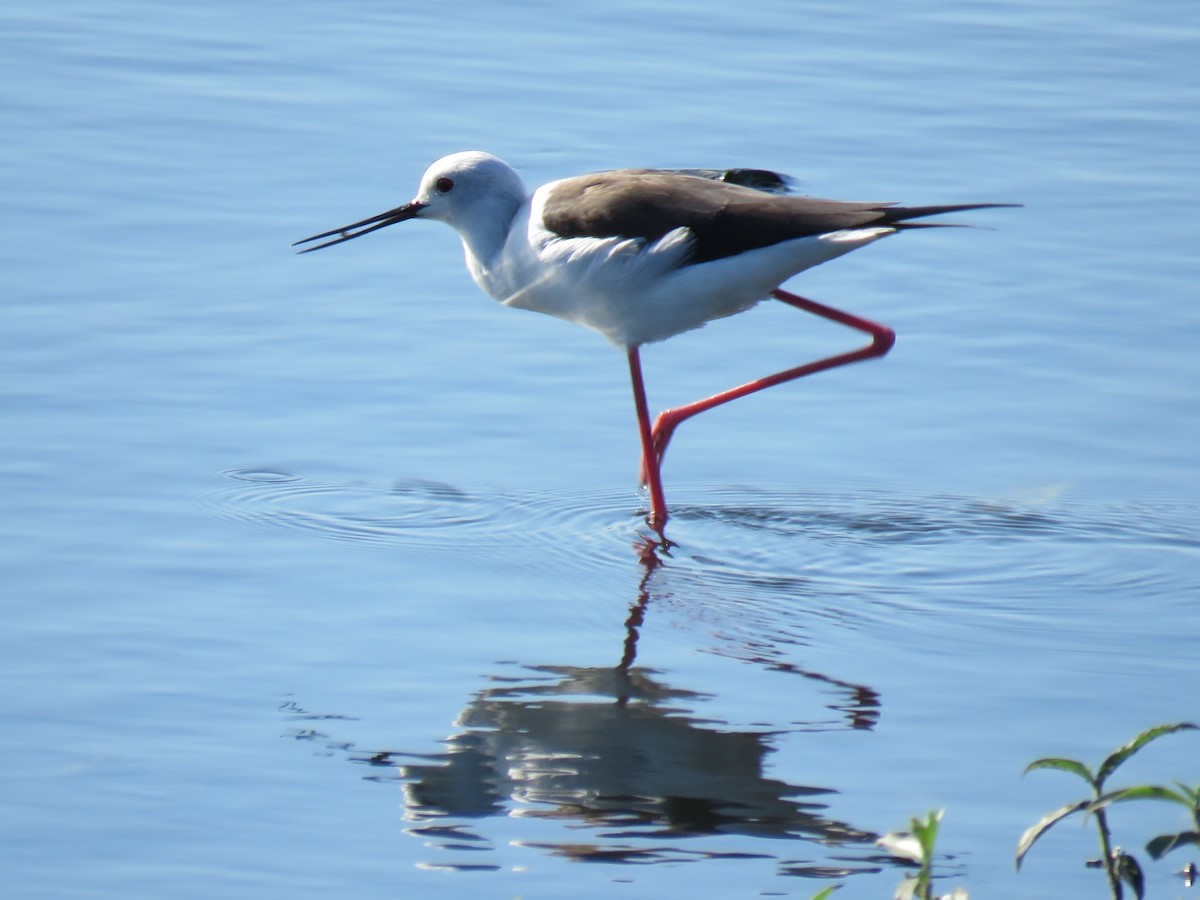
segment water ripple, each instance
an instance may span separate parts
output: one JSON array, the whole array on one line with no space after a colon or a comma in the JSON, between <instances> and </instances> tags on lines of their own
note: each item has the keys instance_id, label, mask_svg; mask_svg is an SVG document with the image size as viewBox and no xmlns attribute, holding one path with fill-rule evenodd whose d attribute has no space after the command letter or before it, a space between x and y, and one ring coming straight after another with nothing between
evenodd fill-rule
<instances>
[{"instance_id":1,"label":"water ripple","mask_svg":"<svg viewBox=\"0 0 1200 900\"><path fill-rule=\"evenodd\" d=\"M652 603L685 630L707 632L715 652L780 666L821 627L884 630L894 619L915 622L932 611L956 610L965 619L1055 614L1068 619L1097 597L1133 595L1165 604L1185 604L1199 587L1200 534L1190 512L1165 503L1118 507L1068 503L1061 499L1005 502L968 497L906 495L865 489L841 494L720 487L677 491L666 544L652 542L637 497L631 493L486 491L413 478L387 483L322 483L270 468L223 472L227 485L200 500L208 511L259 528L283 529L366 548L413 548L459 556L467 545L476 559L504 561L538 579L550 570L585 584L634 587L629 603Z\"/></svg>"},{"instance_id":2,"label":"water ripple","mask_svg":"<svg viewBox=\"0 0 1200 900\"><path fill-rule=\"evenodd\" d=\"M221 473L231 484L199 499L202 506L212 513L255 526L297 530L324 539L350 542L364 546L399 546L454 549L467 539L476 551L511 549L514 541L553 547L568 539L572 558L578 558L581 549L591 546L628 546L628 537L639 520L630 496L576 493L569 496L468 491L450 484L422 479L400 479L389 484L357 483L319 483L287 472L265 469L238 469Z\"/></svg>"},{"instance_id":3,"label":"water ripple","mask_svg":"<svg viewBox=\"0 0 1200 900\"><path fill-rule=\"evenodd\" d=\"M951 496L915 496L869 490L843 494L722 487L680 491L672 510L668 558L708 569L717 577L733 572L779 586L819 567L853 561L861 573L886 548L907 547L910 552L888 555L889 564L920 557L923 548L1017 545L1071 547L1116 544L1186 553L1200 552L1200 532L1190 515L1167 504L1096 507L1059 501L1003 501ZM321 483L287 472L268 469L237 469L220 473L230 484L201 498L201 505L218 515L250 524L303 531L322 538L371 545L456 546L461 540L510 550L515 540L542 548L559 546L574 559L614 551L626 556L630 539L645 533L643 501L631 492L507 492L499 490L467 490L449 483L407 478L388 483Z\"/></svg>"}]
</instances>

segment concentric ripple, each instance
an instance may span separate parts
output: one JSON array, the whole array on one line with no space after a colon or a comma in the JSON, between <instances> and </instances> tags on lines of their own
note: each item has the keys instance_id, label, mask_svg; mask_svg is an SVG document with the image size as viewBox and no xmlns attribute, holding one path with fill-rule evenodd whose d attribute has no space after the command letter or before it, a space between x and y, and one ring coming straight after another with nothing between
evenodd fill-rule
<instances>
[{"instance_id":1,"label":"concentric ripple","mask_svg":"<svg viewBox=\"0 0 1200 900\"><path fill-rule=\"evenodd\" d=\"M860 572L882 550L904 546L918 556L926 548L1029 544L1158 546L1185 553L1200 547L1200 534L1189 516L1167 503L1114 508L1051 500L1007 501L969 497L912 495L869 489L840 493L712 486L673 491L669 539L661 560L709 568L718 579L725 573L773 580L852 561ZM283 471L259 468L221 472L228 485L201 498L200 503L211 512L258 527L295 529L326 539L370 545L453 546L465 538L475 547L492 543L571 547L572 559L588 546L628 558L629 539L651 534L644 524L645 502L633 492L601 491L508 492L500 490L468 490L451 484L421 479L324 483Z\"/></svg>"},{"instance_id":2,"label":"concentric ripple","mask_svg":"<svg viewBox=\"0 0 1200 900\"><path fill-rule=\"evenodd\" d=\"M1069 622L1083 609L1108 596L1117 609L1125 598L1183 607L1200 591L1200 526L1188 505L1168 499L1134 504L1097 504L1053 496L1013 501L966 497L905 495L868 490L843 495L739 490L706 491L702 503L679 502L674 510L672 563L658 583L718 620L727 638L715 650L748 658L786 659L788 643L805 643L817 619L836 621L838 628L864 628L881 634L895 622L916 623L934 612L968 623L1054 619ZM930 640L918 627L910 640ZM764 650L760 636L771 635Z\"/></svg>"},{"instance_id":3,"label":"concentric ripple","mask_svg":"<svg viewBox=\"0 0 1200 900\"><path fill-rule=\"evenodd\" d=\"M286 472L267 469L238 469L221 473L229 485L200 499L209 511L253 526L292 529L323 539L349 542L365 546L412 546L453 549L468 539L474 552L533 541L554 545L565 535L572 537L575 551L598 541L619 546L639 521L635 497L610 494L573 494L569 496L468 491L446 483L420 479L403 479L388 483L320 483Z\"/></svg>"},{"instance_id":4,"label":"concentric ripple","mask_svg":"<svg viewBox=\"0 0 1200 900\"><path fill-rule=\"evenodd\" d=\"M1052 492L1044 499L1006 501L968 497L907 495L870 489L833 493L718 487L682 489L673 492L667 543L658 542L643 522L645 507L634 493L477 491L428 480L404 479L388 483L324 483L268 468L223 472L228 485L201 499L207 510L256 528L280 529L366 548L414 548L459 557L468 546L472 555L525 569L534 581L552 571L581 585L622 586L632 607L650 605L686 630L707 630L713 651L780 666L821 627L884 629L895 617L912 622L934 610L958 609L965 616L1046 614L1054 607L1071 616L1083 597L1130 592L1168 604L1185 603L1200 587L1200 579L1181 577L1200 553L1200 534L1190 513L1167 502L1120 507L1065 502Z\"/></svg>"}]
</instances>

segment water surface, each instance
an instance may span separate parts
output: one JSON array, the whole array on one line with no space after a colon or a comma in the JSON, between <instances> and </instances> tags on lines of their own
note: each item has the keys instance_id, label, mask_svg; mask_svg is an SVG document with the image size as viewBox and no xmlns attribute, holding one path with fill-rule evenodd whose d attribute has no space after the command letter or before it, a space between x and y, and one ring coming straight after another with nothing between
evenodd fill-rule
<instances>
[{"instance_id":1,"label":"water surface","mask_svg":"<svg viewBox=\"0 0 1200 900\"><path fill-rule=\"evenodd\" d=\"M718 4L396 6L385 3L173 6L125 0L1 11L4 218L0 243L0 512L3 865L9 891L20 897L523 897L810 896L833 878L845 897L888 897L903 870L871 841L930 809L945 808L939 870L977 896L1102 896L1085 830L1054 832L1015 875L1011 858L1020 831L1079 792L1066 775L1020 772L1035 756L1096 759L1148 725L1196 718L1199 559L1196 263L1195 167L1198 23L1188 4L769 4L734 11ZM905 234L796 278L790 289L892 324L900 338L890 357L763 393L682 426L664 468L672 516L665 546L650 540L635 482L637 445L623 359L592 333L496 306L471 285L452 233L416 222L323 253L294 258L291 241L406 201L432 158L475 146L509 159L531 183L593 169L634 165L775 167L814 195L913 202L1015 201L1026 208L971 214L976 227ZM644 352L653 406L675 404L858 342L858 336L771 303ZM1128 781L1196 782L1197 737L1172 735L1129 764ZM1166 807L1114 815L1123 847L1186 824ZM1149 867L1151 895L1183 895L1179 855Z\"/></svg>"}]
</instances>

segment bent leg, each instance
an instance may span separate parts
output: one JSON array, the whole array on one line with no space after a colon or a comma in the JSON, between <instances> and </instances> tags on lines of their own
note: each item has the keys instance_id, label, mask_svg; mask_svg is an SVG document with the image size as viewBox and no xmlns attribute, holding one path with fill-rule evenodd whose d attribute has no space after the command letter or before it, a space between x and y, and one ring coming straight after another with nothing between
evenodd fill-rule
<instances>
[{"instance_id":1,"label":"bent leg","mask_svg":"<svg viewBox=\"0 0 1200 900\"><path fill-rule=\"evenodd\" d=\"M661 412L650 432L650 445L643 439L642 483L649 485L653 496L655 481L661 494L661 464L667 445L679 424L697 414L767 388L832 368L884 355L894 346L895 332L889 327L776 288L771 294L775 298L797 308L871 335L871 343L859 349L817 360L752 381L692 403ZM636 379L639 385L641 375L639 362ZM640 401L645 404L644 391Z\"/></svg>"}]
</instances>

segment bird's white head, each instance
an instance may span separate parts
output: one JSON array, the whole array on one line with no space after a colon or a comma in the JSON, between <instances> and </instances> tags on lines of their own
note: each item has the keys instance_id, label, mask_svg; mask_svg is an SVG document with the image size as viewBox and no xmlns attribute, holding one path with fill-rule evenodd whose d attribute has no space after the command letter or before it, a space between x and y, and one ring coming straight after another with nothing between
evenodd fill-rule
<instances>
[{"instance_id":1,"label":"bird's white head","mask_svg":"<svg viewBox=\"0 0 1200 900\"><path fill-rule=\"evenodd\" d=\"M308 248L306 252L344 242L395 223L415 218L430 219L445 222L457 230L470 251L479 259L485 259L495 250L516 213L526 199L526 188L514 169L498 158L480 151L464 151L445 156L432 164L422 177L417 195L408 203L361 221L307 238L296 243L301 244L327 238L332 239Z\"/></svg>"},{"instance_id":2,"label":"bird's white head","mask_svg":"<svg viewBox=\"0 0 1200 900\"><path fill-rule=\"evenodd\" d=\"M526 189L518 174L511 166L494 156L480 151L465 151L446 156L433 163L422 177L419 190L412 203L422 206L417 216L445 222L461 231L470 227L473 222L481 218L502 219L505 226L526 197Z\"/></svg>"}]
</instances>

